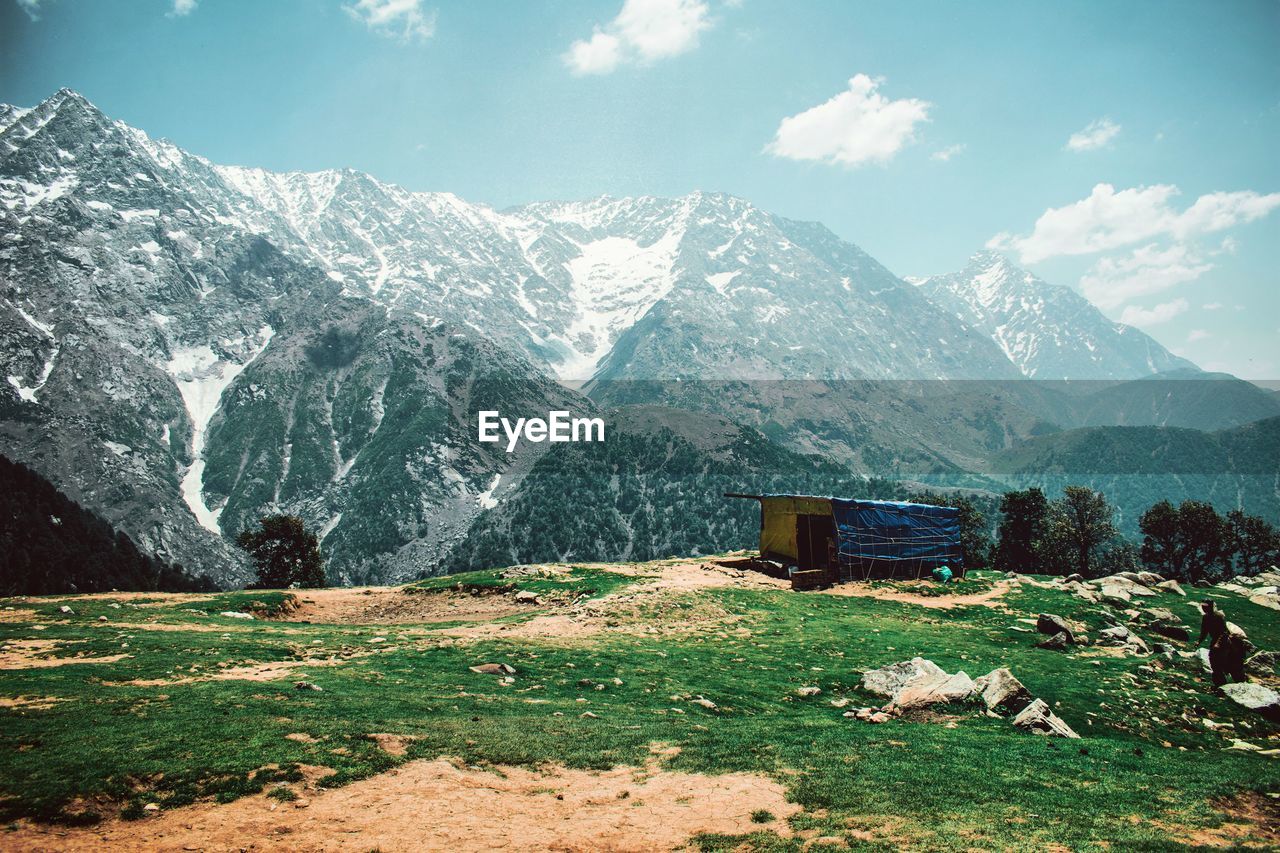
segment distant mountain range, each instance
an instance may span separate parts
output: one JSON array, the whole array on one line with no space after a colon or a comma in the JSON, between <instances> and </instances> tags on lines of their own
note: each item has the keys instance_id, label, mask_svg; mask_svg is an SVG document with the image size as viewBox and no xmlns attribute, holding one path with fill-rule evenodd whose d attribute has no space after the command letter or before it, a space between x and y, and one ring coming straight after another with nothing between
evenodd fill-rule
<instances>
[{"instance_id":1,"label":"distant mountain range","mask_svg":"<svg viewBox=\"0 0 1280 853\"><path fill-rule=\"evenodd\" d=\"M107 117L80 95L64 88L33 109L0 108L0 451L24 462L159 556L233 584L247 577L229 538L265 511L297 512L318 532L337 578L379 581L450 567L462 542L478 542L508 499L551 494L522 484L533 470L547 483L546 445L526 445L513 455L474 441L475 411L487 407L524 415L559 408L591 413L643 405L705 412L778 447L786 466L835 466L854 477L889 476L977 486L995 486L993 458L1028 439L1078 426L1146 424L1222 429L1280 413L1278 397L1239 380L1203 374L1136 329L1110 322L1075 292L1039 281L998 255L978 254L964 271L911 285L820 225L781 219L726 194L537 203L500 211L444 193L413 193L352 170L279 174L211 162ZM721 533L694 534L667 512L663 529L631 541L629 554L727 541ZM734 478L735 467L724 459L689 465L706 484ZM611 457L612 476L642 475L654 459ZM599 492L599 499L662 501L663 491ZM745 479L763 456L734 455Z\"/></svg>"}]
</instances>

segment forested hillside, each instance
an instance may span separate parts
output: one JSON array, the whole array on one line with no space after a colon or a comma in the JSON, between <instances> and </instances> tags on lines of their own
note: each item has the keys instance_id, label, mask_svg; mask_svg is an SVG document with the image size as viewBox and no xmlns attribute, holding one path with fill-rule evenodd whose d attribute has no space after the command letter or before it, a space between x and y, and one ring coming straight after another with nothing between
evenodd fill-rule
<instances>
[{"instance_id":1,"label":"forested hillside","mask_svg":"<svg viewBox=\"0 0 1280 853\"><path fill-rule=\"evenodd\" d=\"M22 465L0 455L0 596L98 592L111 590L184 591L209 591L217 588L209 579L189 577L180 566L169 565L141 552L127 535L113 530L107 522L73 502L42 477Z\"/></svg>"}]
</instances>

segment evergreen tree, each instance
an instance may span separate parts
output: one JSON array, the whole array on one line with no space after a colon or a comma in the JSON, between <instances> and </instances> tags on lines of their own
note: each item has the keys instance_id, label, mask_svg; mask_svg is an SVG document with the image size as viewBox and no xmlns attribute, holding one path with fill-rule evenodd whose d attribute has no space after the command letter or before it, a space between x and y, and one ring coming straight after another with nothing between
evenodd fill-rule
<instances>
[{"instance_id":1,"label":"evergreen tree","mask_svg":"<svg viewBox=\"0 0 1280 853\"><path fill-rule=\"evenodd\" d=\"M316 536L305 529L303 521L296 516L272 515L260 519L260 529L256 531L244 530L237 537L236 544L249 553L254 563L258 578L256 586L260 588L281 589L293 587L312 588L326 586L324 565Z\"/></svg>"}]
</instances>

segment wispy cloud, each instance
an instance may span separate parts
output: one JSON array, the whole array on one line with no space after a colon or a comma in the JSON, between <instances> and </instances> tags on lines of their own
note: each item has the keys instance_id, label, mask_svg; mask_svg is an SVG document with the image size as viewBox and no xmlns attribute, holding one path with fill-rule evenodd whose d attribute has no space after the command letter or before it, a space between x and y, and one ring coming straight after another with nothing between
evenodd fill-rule
<instances>
[{"instance_id":1,"label":"wispy cloud","mask_svg":"<svg viewBox=\"0 0 1280 853\"><path fill-rule=\"evenodd\" d=\"M1202 329L1192 329L1188 335L1187 342L1189 343L1205 339L1211 337L1210 333L1206 330Z\"/></svg>"},{"instance_id":2,"label":"wispy cloud","mask_svg":"<svg viewBox=\"0 0 1280 853\"><path fill-rule=\"evenodd\" d=\"M1081 289L1085 296L1102 308L1116 308L1137 297L1155 294L1194 280L1213 268L1212 264L1207 262L1186 244L1178 244L1165 248L1150 244L1118 257L1106 257L1099 260L1080 280Z\"/></svg>"},{"instance_id":3,"label":"wispy cloud","mask_svg":"<svg viewBox=\"0 0 1280 853\"><path fill-rule=\"evenodd\" d=\"M1150 326L1164 323L1176 316L1185 312L1189 307L1187 300L1180 298L1169 302L1160 304L1148 309L1135 306L1130 306L1126 308L1121 317L1121 322L1129 325L1140 326Z\"/></svg>"},{"instance_id":4,"label":"wispy cloud","mask_svg":"<svg viewBox=\"0 0 1280 853\"><path fill-rule=\"evenodd\" d=\"M1202 310L1212 311L1221 309L1223 307L1223 303L1219 302L1210 302L1202 305Z\"/></svg>"},{"instance_id":5,"label":"wispy cloud","mask_svg":"<svg viewBox=\"0 0 1280 853\"><path fill-rule=\"evenodd\" d=\"M964 144L953 144L942 149L935 151L930 155L930 159L935 161L948 162L955 156L963 152L966 147Z\"/></svg>"},{"instance_id":6,"label":"wispy cloud","mask_svg":"<svg viewBox=\"0 0 1280 853\"><path fill-rule=\"evenodd\" d=\"M437 15L435 10L425 11L422 6L422 0L358 0L342 7L347 14L377 34L404 42L425 41L433 37L436 31Z\"/></svg>"},{"instance_id":7,"label":"wispy cloud","mask_svg":"<svg viewBox=\"0 0 1280 853\"><path fill-rule=\"evenodd\" d=\"M192 13L196 8L198 4L198 0L173 0L172 10L168 14L169 17L183 17Z\"/></svg>"},{"instance_id":8,"label":"wispy cloud","mask_svg":"<svg viewBox=\"0 0 1280 853\"><path fill-rule=\"evenodd\" d=\"M594 75L611 73L624 63L648 64L685 53L697 47L700 34L712 26L709 6L702 0L627 0L618 14L610 23L595 26L591 38L574 41L562 58L574 75Z\"/></svg>"},{"instance_id":9,"label":"wispy cloud","mask_svg":"<svg viewBox=\"0 0 1280 853\"><path fill-rule=\"evenodd\" d=\"M887 163L905 146L914 141L916 126L927 120L931 103L913 98L892 100L877 92L883 78L874 79L865 74L858 74L849 81L848 88L825 102L781 121L774 139L764 150L773 155L790 159L818 161L854 167L870 163Z\"/></svg>"},{"instance_id":10,"label":"wispy cloud","mask_svg":"<svg viewBox=\"0 0 1280 853\"><path fill-rule=\"evenodd\" d=\"M1260 218L1280 206L1280 193L1260 194L1253 191L1215 192L1200 196L1191 206L1179 213L1170 203L1180 193L1174 185L1141 186L1117 191L1111 184L1099 183L1093 189L1089 197L1063 207L1047 209L1037 220L1030 235L998 234L987 243L988 247L1016 251L1024 262L1033 263L1055 256L1090 254L1122 247L1161 236L1169 236L1179 240L1221 230Z\"/></svg>"},{"instance_id":11,"label":"wispy cloud","mask_svg":"<svg viewBox=\"0 0 1280 853\"><path fill-rule=\"evenodd\" d=\"M1066 150L1081 152L1095 150L1108 146L1111 142L1121 131L1121 126L1115 123L1110 118L1102 118L1093 121L1083 129L1072 134L1065 145Z\"/></svg>"},{"instance_id":12,"label":"wispy cloud","mask_svg":"<svg viewBox=\"0 0 1280 853\"><path fill-rule=\"evenodd\" d=\"M27 14L32 21L40 21L39 8L45 0L16 0L17 5Z\"/></svg>"}]
</instances>

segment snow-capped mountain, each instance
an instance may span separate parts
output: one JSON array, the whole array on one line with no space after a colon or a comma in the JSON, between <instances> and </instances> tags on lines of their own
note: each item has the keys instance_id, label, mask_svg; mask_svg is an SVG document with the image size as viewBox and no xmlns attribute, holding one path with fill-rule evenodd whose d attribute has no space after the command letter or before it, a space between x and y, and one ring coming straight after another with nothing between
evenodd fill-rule
<instances>
[{"instance_id":1,"label":"snow-capped mountain","mask_svg":"<svg viewBox=\"0 0 1280 853\"><path fill-rule=\"evenodd\" d=\"M716 194L538 203L501 211L444 193L411 192L351 170L284 174L218 165L107 117L76 92L63 89L31 110L0 105L0 451L31 466L160 556L230 581L244 577L228 538L265 511L294 511L321 533L332 564L348 578L406 577L462 535L479 512L505 499L542 451L490 453L472 441L476 407L593 410L594 405L554 379L1005 379L1042 369L988 330L990 315L973 316L930 300L940 286L914 287L820 225L784 220L731 196ZM865 413L867 422L915 423L919 407L884 403ZM1070 316L1046 311L1051 331L1025 330L1044 342L1066 335ZM1105 375L1133 375L1139 363L1131 359ZM847 436L867 456L861 427ZM841 418L852 408L829 398ZM887 455L874 447L868 467Z\"/></svg>"},{"instance_id":2,"label":"snow-capped mountain","mask_svg":"<svg viewBox=\"0 0 1280 853\"><path fill-rule=\"evenodd\" d=\"M1000 253L985 251L973 255L963 271L924 279L917 284L931 300L952 310L958 319L987 333L1026 377L1040 379L1130 379L1176 370L1196 369L1192 363L1171 353L1139 329L1109 320L1085 298L1068 287L1050 284L1016 266Z\"/></svg>"}]
</instances>

